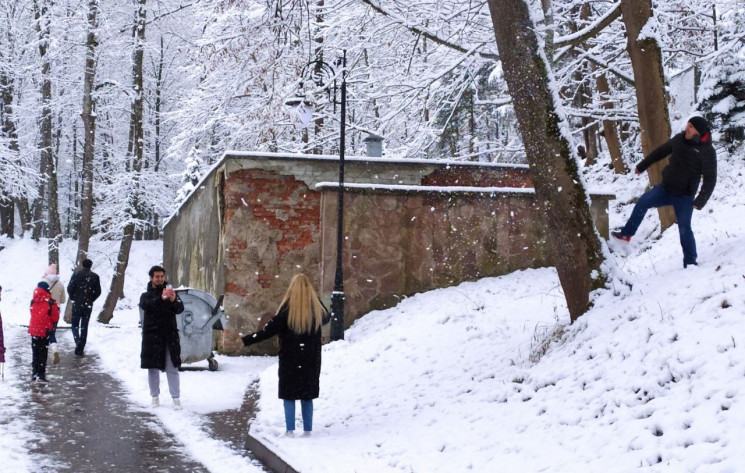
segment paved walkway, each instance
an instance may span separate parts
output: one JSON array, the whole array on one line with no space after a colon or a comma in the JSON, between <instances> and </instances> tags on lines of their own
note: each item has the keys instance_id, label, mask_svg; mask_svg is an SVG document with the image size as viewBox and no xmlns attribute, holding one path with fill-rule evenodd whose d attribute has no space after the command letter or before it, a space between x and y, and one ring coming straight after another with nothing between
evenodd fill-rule
<instances>
[{"instance_id":1,"label":"paved walkway","mask_svg":"<svg viewBox=\"0 0 745 473\"><path fill-rule=\"evenodd\" d=\"M58 365L49 364L47 368L48 385L26 382L30 377L31 344L26 335L15 346L28 346L28 350L15 350L12 355L15 366L28 366L29 377L18 381L19 389L28 393L21 407L22 415L33 419L32 430L42 436L45 441L31 445L31 453L39 457L40 472L105 472L109 473L156 472L208 472L203 466L187 456L179 443L162 426L154 415L146 411L129 405L120 385L112 376L101 372L97 356L91 353L82 358L73 355L74 347L68 330L58 330L58 337L62 358Z\"/></svg>"}]
</instances>

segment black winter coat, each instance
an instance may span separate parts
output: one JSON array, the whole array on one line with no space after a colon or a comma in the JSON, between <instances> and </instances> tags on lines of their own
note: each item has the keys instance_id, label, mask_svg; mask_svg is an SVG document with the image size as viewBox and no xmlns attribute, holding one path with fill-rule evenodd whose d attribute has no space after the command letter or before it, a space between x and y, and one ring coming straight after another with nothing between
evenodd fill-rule
<instances>
[{"instance_id":1,"label":"black winter coat","mask_svg":"<svg viewBox=\"0 0 745 473\"><path fill-rule=\"evenodd\" d=\"M70 298L76 305L79 304L88 308L92 308L92 304L101 295L101 290L99 276L94 272L87 268L83 268L74 273L67 287L67 292Z\"/></svg>"},{"instance_id":2,"label":"black winter coat","mask_svg":"<svg viewBox=\"0 0 745 473\"><path fill-rule=\"evenodd\" d=\"M141 295L139 307L144 311L142 329L141 368L165 370L166 360L165 356L167 347L170 353L172 363L177 368L181 366L179 333L177 328L176 315L184 311L184 306L177 294L174 302L162 299L162 292L165 285L161 287L154 287L148 282L147 291Z\"/></svg>"},{"instance_id":3,"label":"black winter coat","mask_svg":"<svg viewBox=\"0 0 745 473\"><path fill-rule=\"evenodd\" d=\"M289 310L286 304L278 312L262 329L255 333L247 335L242 338L243 342L246 346L268 339L275 335L279 336L280 343L278 376L279 381L278 398L285 400L307 400L319 398L319 381L320 377L322 344L320 328L307 334L297 334L288 327ZM326 313L323 318L324 325L329 321Z\"/></svg>"},{"instance_id":4,"label":"black winter coat","mask_svg":"<svg viewBox=\"0 0 745 473\"><path fill-rule=\"evenodd\" d=\"M670 194L679 196L684 195L695 195L702 177L703 177L703 184L700 192L692 204L701 210L710 198L716 183L717 173L716 153L709 138L705 144L697 138L693 140L685 140L685 133L681 132L653 151L636 166L639 172L643 172L654 163L663 159L669 155L670 159L669 164L662 170L662 184Z\"/></svg>"}]
</instances>

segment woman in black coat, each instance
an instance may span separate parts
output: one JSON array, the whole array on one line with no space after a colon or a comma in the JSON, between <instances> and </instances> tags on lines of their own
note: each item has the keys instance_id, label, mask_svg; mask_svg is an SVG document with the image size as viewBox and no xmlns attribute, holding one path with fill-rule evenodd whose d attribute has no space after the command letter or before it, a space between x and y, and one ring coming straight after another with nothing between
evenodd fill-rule
<instances>
[{"instance_id":1,"label":"woman in black coat","mask_svg":"<svg viewBox=\"0 0 745 473\"><path fill-rule=\"evenodd\" d=\"M313 400L319 396L319 382L321 366L321 325L329 321L328 313L318 297L309 278L302 273L293 277L274 317L259 331L242 337L243 344L248 346L278 335L280 340L279 363L279 398L283 399L287 432L286 436L293 436L295 427L295 401L300 399L303 423L304 435L308 436L312 430Z\"/></svg>"}]
</instances>

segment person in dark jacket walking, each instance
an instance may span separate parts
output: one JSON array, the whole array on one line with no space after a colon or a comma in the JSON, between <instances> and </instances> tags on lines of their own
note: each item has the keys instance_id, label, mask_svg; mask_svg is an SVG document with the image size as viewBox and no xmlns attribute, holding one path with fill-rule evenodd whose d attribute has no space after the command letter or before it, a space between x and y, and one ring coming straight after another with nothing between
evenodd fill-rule
<instances>
[{"instance_id":1,"label":"person in dark jacket walking","mask_svg":"<svg viewBox=\"0 0 745 473\"><path fill-rule=\"evenodd\" d=\"M638 176L654 163L670 156L669 164L662 170L662 183L654 186L640 197L624 227L610 233L614 238L623 242L629 242L636 232L649 208L672 205L674 209L684 256L683 263L684 269L689 265L697 265L697 254L695 240L691 225L693 210L699 210L703 208L712 194L716 184L717 174L716 152L712 145L709 125L703 117L695 116L688 121L684 132L678 133L671 139L653 151L637 165L635 171ZM700 192L695 196L703 177L703 182Z\"/></svg>"},{"instance_id":2,"label":"person in dark jacket walking","mask_svg":"<svg viewBox=\"0 0 745 473\"><path fill-rule=\"evenodd\" d=\"M177 324L176 315L184 311L184 305L174 290L166 281L166 273L164 268L156 265L149 270L150 281L147 286L147 291L141 295L139 306L143 310L141 360L141 368L148 370L148 381L153 406L159 406L160 380L160 371L166 371L169 390L176 409L180 409L180 384L178 368L181 366L179 334Z\"/></svg>"},{"instance_id":3,"label":"person in dark jacket walking","mask_svg":"<svg viewBox=\"0 0 745 473\"><path fill-rule=\"evenodd\" d=\"M6 351L4 343L4 335L3 331L2 316L0 312L0 363L5 364L5 351ZM2 293L2 287L0 287L0 300ZM4 378L4 367L0 372L2 372Z\"/></svg>"},{"instance_id":4,"label":"person in dark jacket walking","mask_svg":"<svg viewBox=\"0 0 745 473\"><path fill-rule=\"evenodd\" d=\"M303 274L298 274L293 277L274 317L259 331L242 337L243 344L248 346L278 335L280 340L279 363L279 398L283 399L286 425L286 436L293 436L295 427L295 414L296 400L300 400L304 432L304 436L309 436L312 430L313 400L319 396L319 382L321 366L321 325L329 321L328 313L318 297L309 278Z\"/></svg>"},{"instance_id":5,"label":"person in dark jacket walking","mask_svg":"<svg viewBox=\"0 0 745 473\"><path fill-rule=\"evenodd\" d=\"M101 293L100 280L98 275L91 270L93 262L89 259L85 259L81 264L81 269L74 273L67 287L67 292L73 304L71 321L72 331L76 347L75 354L79 356L84 356L84 350L87 340L88 327L94 301L99 297Z\"/></svg>"},{"instance_id":6,"label":"person in dark jacket walking","mask_svg":"<svg viewBox=\"0 0 745 473\"><path fill-rule=\"evenodd\" d=\"M52 297L47 283L43 281L39 282L34 292L30 307L30 319L28 332L31 336L32 346L32 381L36 381L47 382L45 374L48 353L49 337L55 325L59 320L59 307L56 301Z\"/></svg>"}]
</instances>

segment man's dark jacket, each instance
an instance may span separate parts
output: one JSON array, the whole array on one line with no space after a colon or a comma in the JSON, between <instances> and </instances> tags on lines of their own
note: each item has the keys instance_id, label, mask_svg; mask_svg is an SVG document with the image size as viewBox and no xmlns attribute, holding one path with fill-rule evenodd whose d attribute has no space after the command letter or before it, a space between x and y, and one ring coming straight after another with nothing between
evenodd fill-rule
<instances>
[{"instance_id":1,"label":"man's dark jacket","mask_svg":"<svg viewBox=\"0 0 745 473\"><path fill-rule=\"evenodd\" d=\"M67 287L67 292L71 300L74 302L73 308L84 308L91 309L93 302L101 295L101 290L99 276L94 272L87 268L83 268L74 273Z\"/></svg>"},{"instance_id":2,"label":"man's dark jacket","mask_svg":"<svg viewBox=\"0 0 745 473\"><path fill-rule=\"evenodd\" d=\"M158 369L164 372L166 365L166 346L170 354L172 363L177 368L181 366L179 333L177 328L176 315L184 311L184 306L178 295L173 302L162 298L162 291L165 286L155 287L148 282L147 291L141 295L139 306L144 312L142 327L141 369Z\"/></svg>"},{"instance_id":3,"label":"man's dark jacket","mask_svg":"<svg viewBox=\"0 0 745 473\"><path fill-rule=\"evenodd\" d=\"M703 184L700 192L692 204L700 209L704 207L713 192L716 183L717 173L716 152L711 144L710 135L706 133L704 142L697 136L690 140L685 139L685 133L681 132L653 151L636 166L639 172L643 172L654 163L663 159L669 155L670 159L669 164L662 170L662 184L669 193L676 196L695 195L702 177L703 177Z\"/></svg>"}]
</instances>

